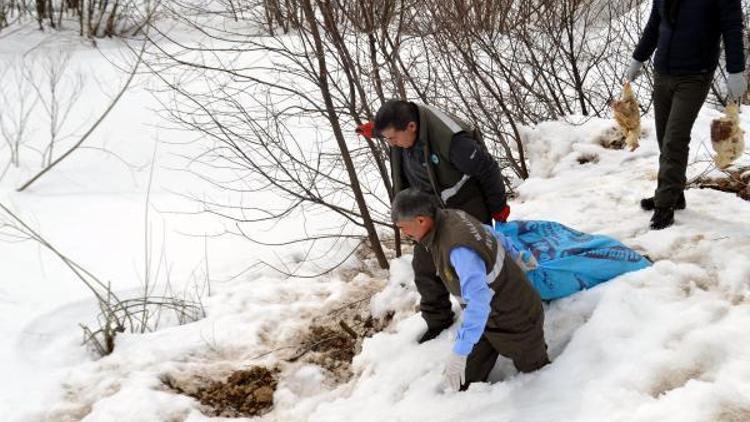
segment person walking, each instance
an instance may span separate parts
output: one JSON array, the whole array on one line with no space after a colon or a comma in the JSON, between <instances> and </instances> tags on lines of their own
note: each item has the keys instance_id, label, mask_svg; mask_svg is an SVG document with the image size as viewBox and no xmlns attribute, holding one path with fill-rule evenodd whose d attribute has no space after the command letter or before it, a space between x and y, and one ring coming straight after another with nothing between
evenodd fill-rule
<instances>
[{"instance_id":1,"label":"person walking","mask_svg":"<svg viewBox=\"0 0 750 422\"><path fill-rule=\"evenodd\" d=\"M654 0L648 21L633 54L631 63L625 74L626 81L634 81L640 73L645 63L655 51L654 63L654 90L653 95L656 131L660 153L657 186L653 197L641 199L641 208L653 212L650 227L658 231L674 224L674 211L686 208L684 192L691 130L711 85L720 54L720 39L724 42L727 73L726 87L729 100L739 102L747 89L743 40L743 16L741 0Z\"/></svg>"}]
</instances>

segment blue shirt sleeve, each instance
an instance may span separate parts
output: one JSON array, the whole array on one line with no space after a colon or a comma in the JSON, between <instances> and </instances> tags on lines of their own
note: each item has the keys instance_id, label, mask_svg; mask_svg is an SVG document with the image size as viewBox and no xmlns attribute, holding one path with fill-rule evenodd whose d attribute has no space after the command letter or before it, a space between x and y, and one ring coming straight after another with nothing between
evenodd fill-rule
<instances>
[{"instance_id":1,"label":"blue shirt sleeve","mask_svg":"<svg viewBox=\"0 0 750 422\"><path fill-rule=\"evenodd\" d=\"M469 355L474 346L482 336L490 313L490 303L494 292L489 287L486 280L486 267L482 258L472 249L460 246L450 250L450 260L459 278L462 298L467 303L463 313L463 322L459 328L457 338L453 350L457 354L463 356Z\"/></svg>"},{"instance_id":2,"label":"blue shirt sleeve","mask_svg":"<svg viewBox=\"0 0 750 422\"><path fill-rule=\"evenodd\" d=\"M500 244L505 251L514 261L518 262L521 258L521 253L512 243L508 237L500 233L493 230L494 237L500 242Z\"/></svg>"}]
</instances>

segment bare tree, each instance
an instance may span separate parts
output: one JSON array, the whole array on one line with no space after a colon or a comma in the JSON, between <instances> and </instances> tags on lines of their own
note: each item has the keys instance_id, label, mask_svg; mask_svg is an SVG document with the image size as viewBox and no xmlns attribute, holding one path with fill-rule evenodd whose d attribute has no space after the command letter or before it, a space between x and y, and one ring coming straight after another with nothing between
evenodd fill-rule
<instances>
[{"instance_id":1,"label":"bare tree","mask_svg":"<svg viewBox=\"0 0 750 422\"><path fill-rule=\"evenodd\" d=\"M283 0L225 4L226 10L206 10L198 3L171 3L168 10L186 27L203 35L202 43L186 43L159 32L158 54L148 65L175 95L171 104L164 104L175 122L203 134L210 143L196 162L202 162L199 175L243 197L261 191L272 191L286 199L286 205L275 210L218 201L204 203L206 210L235 220L239 224L288 218L298 207L326 208L360 229L382 263L377 227L392 228L387 213L392 192L387 165L389 150L385 145L369 139L356 143L349 134L355 125L372 118L379 103L394 97L440 106L477 125L504 170L518 178L528 177L522 127L572 114L604 117L609 112L608 103L621 90L621 76L642 26L642 13L636 0L615 4L598 0L533 1L415 0ZM211 12L243 24L226 27L200 16ZM223 172L233 175L219 180L208 172ZM309 235L294 240L307 243L318 236Z\"/></svg>"},{"instance_id":2,"label":"bare tree","mask_svg":"<svg viewBox=\"0 0 750 422\"><path fill-rule=\"evenodd\" d=\"M154 17L142 15L143 10L153 9L147 0L144 8L143 2L125 0L0 0L0 31L14 24L28 20L36 21L40 30L52 29L57 30L64 29L69 25L73 26L78 25L80 35L93 39L105 37L135 35L145 24L144 19L150 19Z\"/></svg>"},{"instance_id":3,"label":"bare tree","mask_svg":"<svg viewBox=\"0 0 750 422\"><path fill-rule=\"evenodd\" d=\"M507 0L491 3L462 0L447 0L440 2L422 1L410 23L415 39L405 39L396 53L403 72L408 74L409 89L420 100L446 108L481 128L486 142L495 151L502 168L510 170L518 178L528 178L521 128L540 121L554 119L571 114L603 116L608 110L608 103L621 87L621 72L630 54L630 44L640 29L633 21L639 19L641 14L634 1L616 5L606 2L568 0L560 2Z\"/></svg>"},{"instance_id":4,"label":"bare tree","mask_svg":"<svg viewBox=\"0 0 750 422\"><path fill-rule=\"evenodd\" d=\"M389 202L384 180L388 179L384 158L384 146L373 143L367 144L365 149L352 149L348 143L354 140L352 113L359 119L363 109L369 110L368 96L356 87L357 76L340 71L345 63L353 70L354 59L346 56L350 51L335 38L339 36L333 27L341 19L333 14L334 5L326 2L297 2L304 16L287 16L296 39L285 36L257 38L185 19L183 23L207 36L212 45L204 47L183 45L165 34L159 36L173 42L173 46L155 45L161 54L159 65L174 71L178 65L183 74L163 81L178 96L170 110L175 120L203 133L216 142L201 159L216 167L248 172L259 182L243 176L235 186L223 183L229 189L246 194L266 188L288 199L288 207L252 218L232 216L241 223L286 217L300 204L326 208L337 214L347 223L362 228L382 268L388 265L376 226L393 227L386 213ZM241 52L266 53L275 65L259 64L248 66L242 62ZM304 140L290 125L304 118L309 130ZM379 178L374 180L361 170L363 161L374 164ZM204 89L171 80L185 81L197 77L210 87ZM216 64L212 52L237 52L234 58L226 57ZM314 140L326 137L336 142L333 150L324 142ZM225 206L223 210L210 210L226 216L233 206ZM248 31L253 31L260 22L249 21ZM156 67L153 71L160 76L167 74ZM304 237L299 241L309 241L316 237ZM222 204L209 204L216 208Z\"/></svg>"},{"instance_id":5,"label":"bare tree","mask_svg":"<svg viewBox=\"0 0 750 422\"><path fill-rule=\"evenodd\" d=\"M70 113L81 97L83 89L85 83L82 74L71 69L70 62L70 53L54 52L37 60L42 60L43 75L38 75L34 72L37 67L33 63L24 67L26 79L36 93L37 97L43 108L48 122L48 142L42 153L42 166L49 166L53 159L57 143L63 138L63 129L69 122Z\"/></svg>"},{"instance_id":6,"label":"bare tree","mask_svg":"<svg viewBox=\"0 0 750 422\"><path fill-rule=\"evenodd\" d=\"M33 94L33 90L24 76L26 63L21 59L12 63L8 62L4 63L0 72L0 79L11 82L0 87L0 134L8 147L9 153L8 165L3 172L0 172L0 180L11 164L16 167L20 166L22 148L26 142L29 129L29 120L38 102L38 98Z\"/></svg>"},{"instance_id":7,"label":"bare tree","mask_svg":"<svg viewBox=\"0 0 750 422\"><path fill-rule=\"evenodd\" d=\"M88 129L78 140L74 145L70 147L61 155L53 159L52 151L58 128L65 123L72 104L65 109L62 119L58 119L59 106L55 92L56 84L50 83L52 93L49 98L49 102L45 104L45 108L50 116L51 138L50 144L48 148L48 158L44 165L43 169L20 187L16 190L23 191L34 183L41 177L48 172L80 147L104 120L112 110L129 87L136 75L140 66L146 47L146 42L142 42L140 51L135 53L134 62L129 72L123 85L94 123ZM38 93L42 97L41 91L36 87Z\"/></svg>"}]
</instances>

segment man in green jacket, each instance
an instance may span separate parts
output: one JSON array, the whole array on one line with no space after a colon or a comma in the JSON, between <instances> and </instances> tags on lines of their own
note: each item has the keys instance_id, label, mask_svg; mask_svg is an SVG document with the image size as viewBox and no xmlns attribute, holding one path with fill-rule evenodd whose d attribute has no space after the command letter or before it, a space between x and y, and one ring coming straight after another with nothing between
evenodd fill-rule
<instances>
[{"instance_id":1,"label":"man in green jacket","mask_svg":"<svg viewBox=\"0 0 750 422\"><path fill-rule=\"evenodd\" d=\"M506 203L504 181L497 163L484 146L476 129L456 117L434 107L396 100L384 103L376 114L374 125L375 133L386 140L391 147L391 169L395 194L409 187L428 194L442 207L464 210L482 223L490 224L492 220L505 223L510 210ZM421 297L420 310L429 328L417 342L421 343L435 337L453 323L453 313L450 306L449 295L438 275L430 253L423 245L416 244L412 264L415 275L415 283Z\"/></svg>"},{"instance_id":2,"label":"man in green jacket","mask_svg":"<svg viewBox=\"0 0 750 422\"><path fill-rule=\"evenodd\" d=\"M464 390L471 382L485 382L499 355L509 357L520 372L531 372L549 363L543 329L544 314L540 296L530 283L523 272L495 236L492 228L483 224L463 211L437 208L430 196L413 188L397 193L392 205L392 219L404 234L429 251L446 289L466 304L453 349L445 369L445 385L454 390Z\"/></svg>"}]
</instances>

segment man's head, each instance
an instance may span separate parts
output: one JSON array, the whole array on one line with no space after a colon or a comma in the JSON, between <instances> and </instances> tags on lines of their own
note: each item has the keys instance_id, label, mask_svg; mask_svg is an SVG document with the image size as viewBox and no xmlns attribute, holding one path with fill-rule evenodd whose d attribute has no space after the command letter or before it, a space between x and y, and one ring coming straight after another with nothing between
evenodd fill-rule
<instances>
[{"instance_id":1,"label":"man's head","mask_svg":"<svg viewBox=\"0 0 750 422\"><path fill-rule=\"evenodd\" d=\"M375 130L392 146L404 148L411 148L417 140L418 134L418 110L414 105L405 101L395 100L391 100L384 103L377 112L375 118Z\"/></svg>"},{"instance_id":2,"label":"man's head","mask_svg":"<svg viewBox=\"0 0 750 422\"><path fill-rule=\"evenodd\" d=\"M437 209L432 196L413 188L409 188L398 193L394 199L392 205L391 217L393 222L397 225L404 235L418 242L422 240L434 227L434 221Z\"/></svg>"}]
</instances>

